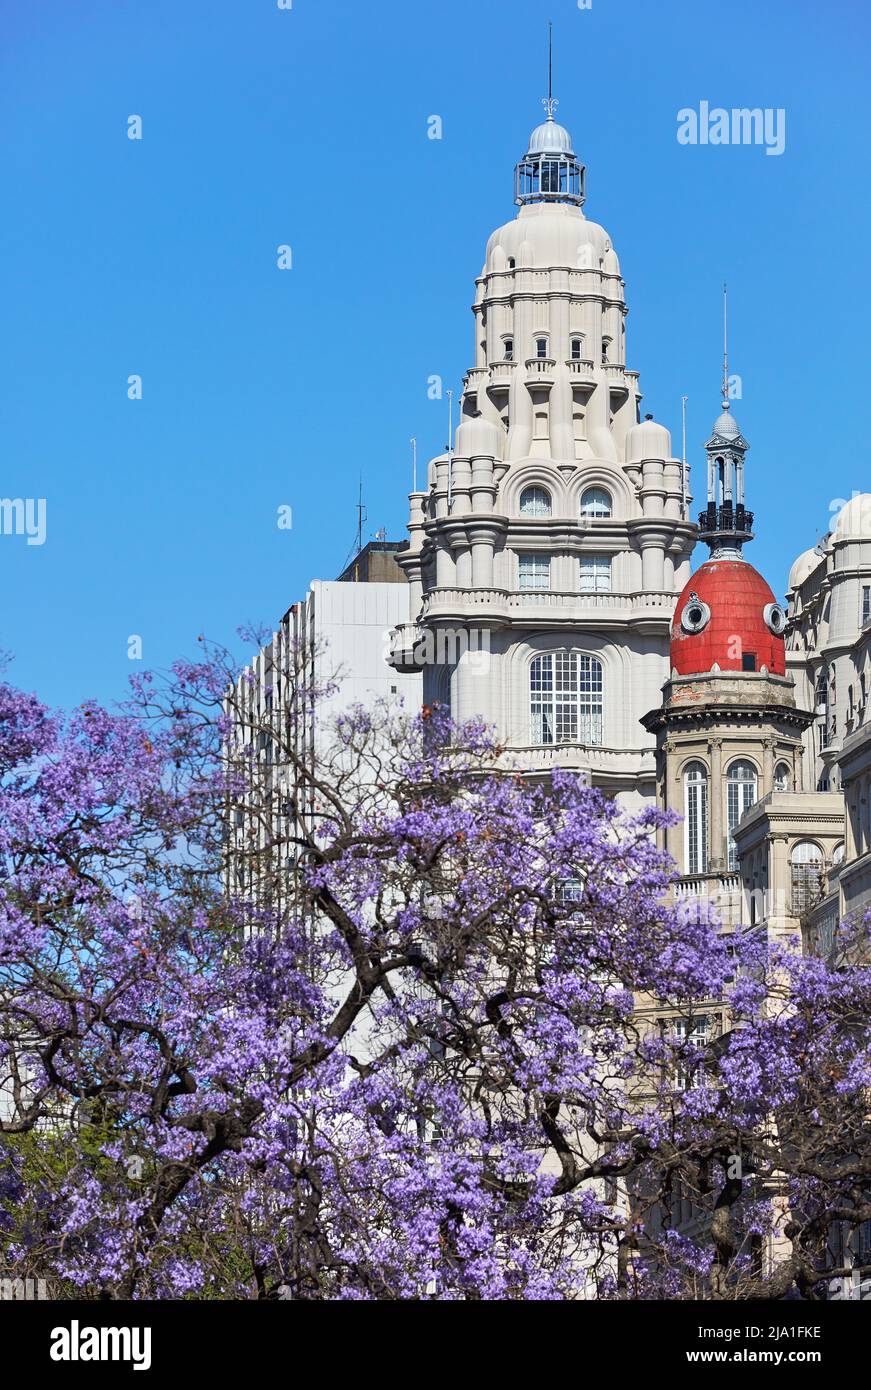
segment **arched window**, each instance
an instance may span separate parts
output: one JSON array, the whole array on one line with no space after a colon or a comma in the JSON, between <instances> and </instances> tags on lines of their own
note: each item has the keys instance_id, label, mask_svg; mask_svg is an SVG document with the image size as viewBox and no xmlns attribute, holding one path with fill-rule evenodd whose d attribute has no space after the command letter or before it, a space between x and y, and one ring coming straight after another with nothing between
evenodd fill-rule
<instances>
[{"instance_id":1,"label":"arched window","mask_svg":"<svg viewBox=\"0 0 871 1390\"><path fill-rule=\"evenodd\" d=\"M685 861L687 874L700 874L707 872L708 856L708 780L706 767L698 762L690 763L684 772L685 806Z\"/></svg>"},{"instance_id":2,"label":"arched window","mask_svg":"<svg viewBox=\"0 0 871 1390\"><path fill-rule=\"evenodd\" d=\"M535 338L535 356L539 359L548 359L548 348L549 342L546 336L542 335Z\"/></svg>"},{"instance_id":3,"label":"arched window","mask_svg":"<svg viewBox=\"0 0 871 1390\"><path fill-rule=\"evenodd\" d=\"M583 337L576 335L571 337L571 361L581 361L583 354Z\"/></svg>"},{"instance_id":4,"label":"arched window","mask_svg":"<svg viewBox=\"0 0 871 1390\"><path fill-rule=\"evenodd\" d=\"M774 790L781 792L790 791L792 779L790 767L786 762L781 762L776 765L774 776Z\"/></svg>"},{"instance_id":5,"label":"arched window","mask_svg":"<svg viewBox=\"0 0 871 1390\"><path fill-rule=\"evenodd\" d=\"M612 498L608 491L601 487L589 487L581 495L580 510L581 517L589 519L609 518L612 514Z\"/></svg>"},{"instance_id":6,"label":"arched window","mask_svg":"<svg viewBox=\"0 0 871 1390\"><path fill-rule=\"evenodd\" d=\"M729 768L727 774L727 818L729 839L728 856L728 865L731 870L737 868L737 853L733 838L734 829L744 813L756 800L757 786L757 775L755 767L748 761L735 761Z\"/></svg>"},{"instance_id":7,"label":"arched window","mask_svg":"<svg viewBox=\"0 0 871 1390\"><path fill-rule=\"evenodd\" d=\"M528 486L521 491L519 502L519 510L522 515L542 517L551 515L551 496L545 488L537 486Z\"/></svg>"},{"instance_id":8,"label":"arched window","mask_svg":"<svg viewBox=\"0 0 871 1390\"><path fill-rule=\"evenodd\" d=\"M566 651L558 651L533 658L530 669L530 707L531 743L539 744L578 743L595 746L601 745L603 740L603 668L600 660L585 654Z\"/></svg>"},{"instance_id":9,"label":"arched window","mask_svg":"<svg viewBox=\"0 0 871 1390\"><path fill-rule=\"evenodd\" d=\"M817 903L822 895L823 875L823 856L819 846L810 841L801 841L794 846L790 854L792 898L791 911L793 916L800 916Z\"/></svg>"},{"instance_id":10,"label":"arched window","mask_svg":"<svg viewBox=\"0 0 871 1390\"><path fill-rule=\"evenodd\" d=\"M503 360L510 362L513 361L514 355L514 342L512 337L503 338Z\"/></svg>"},{"instance_id":11,"label":"arched window","mask_svg":"<svg viewBox=\"0 0 871 1390\"><path fill-rule=\"evenodd\" d=\"M831 860L833 866L839 865L843 862L845 853L845 845L843 841L839 841L834 847L832 851Z\"/></svg>"}]
</instances>

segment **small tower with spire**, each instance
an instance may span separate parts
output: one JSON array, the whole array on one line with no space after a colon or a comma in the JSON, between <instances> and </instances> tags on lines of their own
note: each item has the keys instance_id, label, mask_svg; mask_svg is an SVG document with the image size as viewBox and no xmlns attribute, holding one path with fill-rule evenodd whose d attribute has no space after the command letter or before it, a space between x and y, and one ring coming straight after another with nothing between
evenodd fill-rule
<instances>
[{"instance_id":1,"label":"small tower with spire","mask_svg":"<svg viewBox=\"0 0 871 1390\"><path fill-rule=\"evenodd\" d=\"M568 131L554 120L554 112L559 103L553 95L553 62L552 25L549 26L548 81L548 97L543 99L547 119L533 131L527 153L515 168L515 203L522 206L538 202L559 202L582 206L585 200L585 168L573 151L571 137Z\"/></svg>"},{"instance_id":2,"label":"small tower with spire","mask_svg":"<svg viewBox=\"0 0 871 1390\"><path fill-rule=\"evenodd\" d=\"M741 559L743 544L752 539L753 514L745 509L744 462L749 445L731 412L729 394L727 300L727 290L724 284L724 336L722 402L722 412L714 424L712 435L705 446L708 457L707 507L699 516L699 537L709 545L713 559Z\"/></svg>"}]
</instances>

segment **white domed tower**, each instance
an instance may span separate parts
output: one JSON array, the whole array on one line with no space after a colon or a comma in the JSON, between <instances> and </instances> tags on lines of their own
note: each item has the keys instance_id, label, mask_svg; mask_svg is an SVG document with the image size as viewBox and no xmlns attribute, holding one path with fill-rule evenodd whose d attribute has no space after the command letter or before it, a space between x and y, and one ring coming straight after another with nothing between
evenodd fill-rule
<instances>
[{"instance_id":1,"label":"white domed tower","mask_svg":"<svg viewBox=\"0 0 871 1390\"><path fill-rule=\"evenodd\" d=\"M428 487L410 497L409 549L398 558L410 580L412 624L395 632L392 662L401 669L423 668L425 700L448 702L456 719L481 715L496 726L520 767L535 773L563 765L588 773L592 782L637 803L655 795L654 742L638 721L656 701L667 674L671 615L686 578L696 531L688 516L687 480L666 428L641 415L638 373L627 368L626 307L618 257L607 231L584 215L585 173L567 130L554 119L554 100L547 98L545 121L535 129L515 173L516 217L492 233L476 286L474 364L467 372L453 450L429 463Z\"/></svg>"}]
</instances>

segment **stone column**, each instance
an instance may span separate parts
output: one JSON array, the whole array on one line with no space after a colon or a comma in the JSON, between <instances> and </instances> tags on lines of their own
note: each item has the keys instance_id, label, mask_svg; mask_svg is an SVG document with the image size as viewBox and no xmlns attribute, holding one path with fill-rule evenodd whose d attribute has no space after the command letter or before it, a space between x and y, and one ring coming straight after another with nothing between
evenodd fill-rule
<instances>
[{"instance_id":1,"label":"stone column","mask_svg":"<svg viewBox=\"0 0 871 1390\"><path fill-rule=\"evenodd\" d=\"M710 833L709 868L713 870L722 870L725 862L724 843L723 810L722 739L711 739L709 743L711 764L709 806Z\"/></svg>"},{"instance_id":2,"label":"stone column","mask_svg":"<svg viewBox=\"0 0 871 1390\"><path fill-rule=\"evenodd\" d=\"M845 805L845 848L844 861L848 862L857 857L860 851L854 831L857 821L860 825L861 806L859 789L854 782L845 782L842 788Z\"/></svg>"},{"instance_id":3,"label":"stone column","mask_svg":"<svg viewBox=\"0 0 871 1390\"><path fill-rule=\"evenodd\" d=\"M761 797L774 790L774 751L775 745L773 739L764 739L763 744L763 765Z\"/></svg>"},{"instance_id":4,"label":"stone column","mask_svg":"<svg viewBox=\"0 0 871 1390\"><path fill-rule=\"evenodd\" d=\"M467 533L471 547L471 580L473 588L493 588L493 569L496 533L496 527L482 522L477 522L468 527Z\"/></svg>"}]
</instances>

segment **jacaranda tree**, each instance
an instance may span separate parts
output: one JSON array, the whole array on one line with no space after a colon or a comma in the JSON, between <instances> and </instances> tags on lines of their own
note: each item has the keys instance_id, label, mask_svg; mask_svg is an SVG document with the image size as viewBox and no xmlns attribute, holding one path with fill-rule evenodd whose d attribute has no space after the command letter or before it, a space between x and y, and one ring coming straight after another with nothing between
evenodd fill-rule
<instances>
[{"instance_id":1,"label":"jacaranda tree","mask_svg":"<svg viewBox=\"0 0 871 1390\"><path fill-rule=\"evenodd\" d=\"M566 772L539 783L520 776L483 726L453 727L444 711L348 710L314 760L307 731L324 695L296 676L256 705L224 652L203 644L201 659L135 682L129 706L115 713L90 704L63 718L6 683L0 697L0 1275L50 1278L56 1290L88 1297L466 1299L818 1297L831 1273L826 1247L834 1222L853 1230L871 1219L870 976L861 932L829 962L670 905L671 865L655 845L656 812L631 816ZM718 1021L703 1037L698 1018Z\"/></svg>"}]
</instances>

